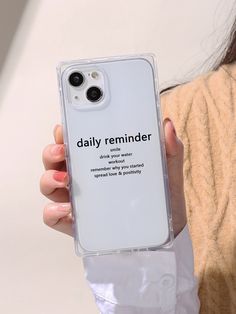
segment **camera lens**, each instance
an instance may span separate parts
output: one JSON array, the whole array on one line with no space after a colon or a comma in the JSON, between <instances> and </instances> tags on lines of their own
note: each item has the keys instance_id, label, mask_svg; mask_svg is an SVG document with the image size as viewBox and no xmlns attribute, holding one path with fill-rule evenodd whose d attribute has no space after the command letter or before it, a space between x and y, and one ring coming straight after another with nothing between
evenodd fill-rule
<instances>
[{"instance_id":1,"label":"camera lens","mask_svg":"<svg viewBox=\"0 0 236 314\"><path fill-rule=\"evenodd\" d=\"M89 88L86 93L87 99L92 102L96 102L101 99L101 98L103 94L101 89L95 86L93 86Z\"/></svg>"},{"instance_id":2,"label":"camera lens","mask_svg":"<svg viewBox=\"0 0 236 314\"><path fill-rule=\"evenodd\" d=\"M69 78L69 82L72 86L77 87L81 85L82 85L82 84L84 80L84 76L79 72L72 72L74 73L70 74Z\"/></svg>"}]
</instances>

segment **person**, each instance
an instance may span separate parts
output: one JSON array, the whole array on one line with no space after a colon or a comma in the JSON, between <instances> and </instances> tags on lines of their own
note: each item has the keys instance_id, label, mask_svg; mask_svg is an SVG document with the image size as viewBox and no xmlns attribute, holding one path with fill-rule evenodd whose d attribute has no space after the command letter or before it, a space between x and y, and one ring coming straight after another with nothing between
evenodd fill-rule
<instances>
[{"instance_id":1,"label":"person","mask_svg":"<svg viewBox=\"0 0 236 314\"><path fill-rule=\"evenodd\" d=\"M225 314L236 313L236 216L235 212L236 204L236 81L236 20L233 25L228 46L220 60L212 70L198 76L193 80L166 91L161 95L161 102L164 127L172 212L175 238L172 249L146 252L88 257L84 258L85 274L95 297L101 314L127 314L178 313ZM43 217L44 221L48 226L72 236L72 219L67 187L68 180L61 126L56 126L54 130L55 144L48 145L43 151L43 160L46 170L41 179L41 192L53 202L45 206Z\"/></svg>"}]
</instances>

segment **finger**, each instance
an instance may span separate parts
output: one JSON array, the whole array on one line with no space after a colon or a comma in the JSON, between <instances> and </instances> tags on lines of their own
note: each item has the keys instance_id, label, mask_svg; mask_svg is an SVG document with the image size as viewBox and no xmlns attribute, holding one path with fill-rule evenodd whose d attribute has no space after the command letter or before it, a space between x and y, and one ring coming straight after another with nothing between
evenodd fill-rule
<instances>
[{"instance_id":1,"label":"finger","mask_svg":"<svg viewBox=\"0 0 236 314\"><path fill-rule=\"evenodd\" d=\"M58 124L58 125L55 126L54 130L53 134L54 132L54 137L56 144L63 144L64 142L63 137L62 126Z\"/></svg>"},{"instance_id":2,"label":"finger","mask_svg":"<svg viewBox=\"0 0 236 314\"><path fill-rule=\"evenodd\" d=\"M166 154L167 158L168 174L171 187L172 191L178 191L179 195L180 193L180 189L182 192L183 182L183 155L184 151L182 142L177 138L175 129L173 123L170 119L166 119L164 122L165 140Z\"/></svg>"},{"instance_id":3,"label":"finger","mask_svg":"<svg viewBox=\"0 0 236 314\"><path fill-rule=\"evenodd\" d=\"M164 120L164 124L165 142L167 158L171 158L176 157L181 158L183 154L183 146L182 142L178 139L174 125L172 121L168 118Z\"/></svg>"},{"instance_id":4,"label":"finger","mask_svg":"<svg viewBox=\"0 0 236 314\"><path fill-rule=\"evenodd\" d=\"M65 149L64 144L50 144L44 148L42 155L43 163L46 170L52 169L59 170L65 170Z\"/></svg>"},{"instance_id":5,"label":"finger","mask_svg":"<svg viewBox=\"0 0 236 314\"><path fill-rule=\"evenodd\" d=\"M68 202L69 198L69 193L67 188L69 181L68 175L67 172L52 170L47 170L42 176L40 182L40 187L41 193L51 200L59 202Z\"/></svg>"},{"instance_id":6,"label":"finger","mask_svg":"<svg viewBox=\"0 0 236 314\"><path fill-rule=\"evenodd\" d=\"M71 236L73 235L72 228L72 222L71 207L70 203L50 203L45 206L43 214L43 220L45 224L54 229L67 234Z\"/></svg>"}]
</instances>

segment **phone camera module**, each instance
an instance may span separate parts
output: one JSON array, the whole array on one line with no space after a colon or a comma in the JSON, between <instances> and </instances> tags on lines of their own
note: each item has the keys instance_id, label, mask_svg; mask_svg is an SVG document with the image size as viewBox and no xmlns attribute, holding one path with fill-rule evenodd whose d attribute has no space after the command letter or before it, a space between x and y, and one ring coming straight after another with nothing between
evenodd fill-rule
<instances>
[{"instance_id":1,"label":"phone camera module","mask_svg":"<svg viewBox=\"0 0 236 314\"><path fill-rule=\"evenodd\" d=\"M82 74L79 72L74 72L70 74L69 78L69 82L72 86L77 87L81 86L82 85L84 81L84 77L83 74Z\"/></svg>"},{"instance_id":2,"label":"phone camera module","mask_svg":"<svg viewBox=\"0 0 236 314\"><path fill-rule=\"evenodd\" d=\"M91 87L87 90L86 95L87 99L92 102L96 102L100 100L103 94L102 90L99 87L93 86Z\"/></svg>"}]
</instances>

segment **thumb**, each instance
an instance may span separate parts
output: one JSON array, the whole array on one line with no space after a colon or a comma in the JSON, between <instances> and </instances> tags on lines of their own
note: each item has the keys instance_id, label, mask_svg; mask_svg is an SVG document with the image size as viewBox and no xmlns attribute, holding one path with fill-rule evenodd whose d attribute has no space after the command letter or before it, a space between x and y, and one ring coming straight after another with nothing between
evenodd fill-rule
<instances>
[{"instance_id":1,"label":"thumb","mask_svg":"<svg viewBox=\"0 0 236 314\"><path fill-rule=\"evenodd\" d=\"M173 122L168 118L164 120L164 122L165 144L168 170L169 179L171 187L169 188L174 189L180 189L180 188L183 184L183 164L184 148L182 143L180 139L178 139Z\"/></svg>"},{"instance_id":2,"label":"thumb","mask_svg":"<svg viewBox=\"0 0 236 314\"><path fill-rule=\"evenodd\" d=\"M173 225L175 236L182 230L186 223L186 211L184 193L183 161L184 151L183 145L180 139L176 136L176 132L173 123L170 119L166 119L164 122L165 142L167 162L170 193L170 197L173 219Z\"/></svg>"},{"instance_id":3,"label":"thumb","mask_svg":"<svg viewBox=\"0 0 236 314\"><path fill-rule=\"evenodd\" d=\"M182 161L183 153L183 146L182 142L178 139L174 125L172 121L168 118L167 117L164 121L164 126L165 142L167 159L173 159L174 157L180 159L179 161Z\"/></svg>"}]
</instances>

